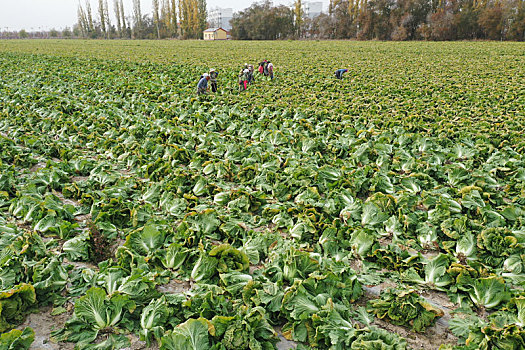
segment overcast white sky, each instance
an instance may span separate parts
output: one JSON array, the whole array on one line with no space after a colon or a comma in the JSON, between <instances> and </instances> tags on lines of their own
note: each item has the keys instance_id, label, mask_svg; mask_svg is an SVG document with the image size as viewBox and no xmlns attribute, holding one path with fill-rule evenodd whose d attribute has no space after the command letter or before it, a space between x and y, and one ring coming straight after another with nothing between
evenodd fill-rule
<instances>
[{"instance_id":1,"label":"overcast white sky","mask_svg":"<svg viewBox=\"0 0 525 350\"><path fill-rule=\"evenodd\" d=\"M0 31L9 30L18 30L25 29L29 31L55 28L59 29L72 26L77 20L77 16L78 0L0 0ZM235 12L245 8L255 1L251 0L207 0L208 9L217 7L226 8L232 7ZM151 12L151 0L141 0L143 13ZM132 5L132 0L124 0L124 6L127 14L131 14ZM280 4L291 5L295 0L272 0L275 5ZM93 10L97 9L98 0L90 0ZM108 0L108 4L110 8L110 12L113 16L113 0ZM328 0L322 0L324 12L328 6Z\"/></svg>"}]
</instances>

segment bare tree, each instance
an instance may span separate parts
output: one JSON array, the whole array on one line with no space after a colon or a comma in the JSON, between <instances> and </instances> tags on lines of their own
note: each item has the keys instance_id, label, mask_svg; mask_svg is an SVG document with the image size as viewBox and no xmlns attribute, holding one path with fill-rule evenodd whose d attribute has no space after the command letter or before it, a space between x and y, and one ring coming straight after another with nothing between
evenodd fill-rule
<instances>
[{"instance_id":1,"label":"bare tree","mask_svg":"<svg viewBox=\"0 0 525 350\"><path fill-rule=\"evenodd\" d=\"M142 17L140 0L133 0L133 9L134 29L134 37L137 38L141 38L142 32Z\"/></svg>"},{"instance_id":2,"label":"bare tree","mask_svg":"<svg viewBox=\"0 0 525 350\"><path fill-rule=\"evenodd\" d=\"M118 36L121 38L122 38L122 27L120 14L120 10L119 8L120 4L118 0L114 0L114 10L116 19Z\"/></svg>"},{"instance_id":3,"label":"bare tree","mask_svg":"<svg viewBox=\"0 0 525 350\"><path fill-rule=\"evenodd\" d=\"M168 0L171 2L171 7L170 5L171 11L170 21L171 25L171 31L172 35L176 37L178 33L177 14L177 10L176 1L174 0Z\"/></svg>"},{"instance_id":4,"label":"bare tree","mask_svg":"<svg viewBox=\"0 0 525 350\"><path fill-rule=\"evenodd\" d=\"M108 38L107 37L106 17L105 12L104 0L99 0L98 2L98 6L99 16L101 27L104 37Z\"/></svg>"},{"instance_id":5,"label":"bare tree","mask_svg":"<svg viewBox=\"0 0 525 350\"><path fill-rule=\"evenodd\" d=\"M88 24L89 32L92 33L94 32L94 24L91 7L90 3L86 0L85 4L86 8L86 15Z\"/></svg>"},{"instance_id":6,"label":"bare tree","mask_svg":"<svg viewBox=\"0 0 525 350\"><path fill-rule=\"evenodd\" d=\"M104 0L104 13L106 18L105 19L107 30L107 36L108 40L110 38L111 30L111 24L108 5L108 0Z\"/></svg>"},{"instance_id":7,"label":"bare tree","mask_svg":"<svg viewBox=\"0 0 525 350\"><path fill-rule=\"evenodd\" d=\"M123 30L124 33L127 33L127 30L126 20L124 12L124 9L123 0L120 0L120 5L119 5L121 21ZM126 34L126 38L127 37L129 36Z\"/></svg>"},{"instance_id":8,"label":"bare tree","mask_svg":"<svg viewBox=\"0 0 525 350\"><path fill-rule=\"evenodd\" d=\"M82 37L87 37L89 34L89 27L87 18L86 13L83 8L81 4L79 3L77 12L78 18L78 26L80 30Z\"/></svg>"}]
</instances>

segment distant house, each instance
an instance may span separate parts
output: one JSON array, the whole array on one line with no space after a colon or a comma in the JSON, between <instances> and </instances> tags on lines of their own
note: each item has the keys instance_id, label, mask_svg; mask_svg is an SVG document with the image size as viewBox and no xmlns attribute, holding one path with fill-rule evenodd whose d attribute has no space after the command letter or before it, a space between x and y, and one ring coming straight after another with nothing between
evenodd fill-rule
<instances>
[{"instance_id":1,"label":"distant house","mask_svg":"<svg viewBox=\"0 0 525 350\"><path fill-rule=\"evenodd\" d=\"M203 32L204 40L226 40L228 39L227 35L229 34L225 29L221 28L211 28L207 29Z\"/></svg>"}]
</instances>

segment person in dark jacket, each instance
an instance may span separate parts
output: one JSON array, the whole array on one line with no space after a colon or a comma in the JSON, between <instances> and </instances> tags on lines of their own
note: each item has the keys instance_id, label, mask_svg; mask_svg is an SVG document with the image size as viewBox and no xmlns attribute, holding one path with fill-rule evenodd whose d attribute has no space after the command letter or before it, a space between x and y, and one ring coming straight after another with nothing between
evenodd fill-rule
<instances>
[{"instance_id":1,"label":"person in dark jacket","mask_svg":"<svg viewBox=\"0 0 525 350\"><path fill-rule=\"evenodd\" d=\"M217 82L218 72L214 69L210 69L209 75L210 79L210 83L212 92L215 93L217 92Z\"/></svg>"},{"instance_id":2,"label":"person in dark jacket","mask_svg":"<svg viewBox=\"0 0 525 350\"><path fill-rule=\"evenodd\" d=\"M335 71L335 76L337 79L341 79L343 78L343 74L347 72L349 70L347 69L339 69Z\"/></svg>"},{"instance_id":3,"label":"person in dark jacket","mask_svg":"<svg viewBox=\"0 0 525 350\"><path fill-rule=\"evenodd\" d=\"M254 73L254 66L251 64L249 64L248 67L248 84L251 84L255 82Z\"/></svg>"}]
</instances>

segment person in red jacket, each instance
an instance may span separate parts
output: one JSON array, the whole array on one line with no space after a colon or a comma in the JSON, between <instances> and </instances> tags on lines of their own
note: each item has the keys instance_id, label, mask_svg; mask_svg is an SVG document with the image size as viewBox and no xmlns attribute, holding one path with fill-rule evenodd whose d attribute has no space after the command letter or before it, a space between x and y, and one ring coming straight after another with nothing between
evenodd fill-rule
<instances>
[{"instance_id":1,"label":"person in red jacket","mask_svg":"<svg viewBox=\"0 0 525 350\"><path fill-rule=\"evenodd\" d=\"M264 74L265 68L267 61L268 60L263 60L263 61L259 63L258 71L260 75Z\"/></svg>"}]
</instances>

